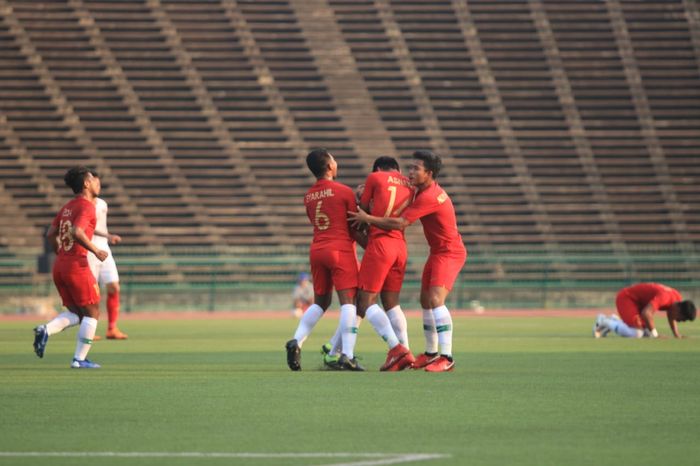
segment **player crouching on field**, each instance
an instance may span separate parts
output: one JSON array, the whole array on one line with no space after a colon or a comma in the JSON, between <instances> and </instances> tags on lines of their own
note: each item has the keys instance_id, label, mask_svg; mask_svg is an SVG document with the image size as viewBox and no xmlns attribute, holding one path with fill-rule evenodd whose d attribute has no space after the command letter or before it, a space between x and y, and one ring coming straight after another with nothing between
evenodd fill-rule
<instances>
[{"instance_id":1,"label":"player crouching on field","mask_svg":"<svg viewBox=\"0 0 700 466\"><path fill-rule=\"evenodd\" d=\"M666 311L669 325L675 338L683 338L678 329L678 322L694 321L696 317L696 307L692 301L683 301L680 292L670 287L655 283L641 283L624 288L617 294L616 305L619 316L615 315L607 316L599 314L593 327L593 334L595 338L605 337L612 331L621 336L631 338L639 338L643 337L658 338L659 334L656 328L653 317L654 313L658 311Z\"/></svg>"}]
</instances>

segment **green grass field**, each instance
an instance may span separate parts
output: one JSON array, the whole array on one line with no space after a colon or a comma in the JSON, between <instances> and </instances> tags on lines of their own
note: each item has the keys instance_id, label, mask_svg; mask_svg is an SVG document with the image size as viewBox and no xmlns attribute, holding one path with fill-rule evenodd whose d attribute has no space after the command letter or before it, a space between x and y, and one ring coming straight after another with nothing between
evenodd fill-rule
<instances>
[{"instance_id":1,"label":"green grass field","mask_svg":"<svg viewBox=\"0 0 700 466\"><path fill-rule=\"evenodd\" d=\"M302 373L291 373L286 366L283 346L295 328L296 320L129 321L127 316L122 326L130 335L130 341L101 341L94 344L90 357L104 366L101 370L81 371L68 369L75 342L75 328L51 338L43 361L32 354L32 322L0 322L0 465L281 465L368 465L401 464L432 465L696 465L700 456L700 408L700 326L697 322L682 325L686 340L627 340L617 337L595 340L590 337L591 318L456 318L454 344L457 365L454 373L432 374L423 372L379 373L385 347L365 322L356 348L368 373L321 372L318 349L335 327L332 319L323 320L304 346ZM409 319L413 349L420 351L424 343L418 319Z\"/></svg>"}]
</instances>

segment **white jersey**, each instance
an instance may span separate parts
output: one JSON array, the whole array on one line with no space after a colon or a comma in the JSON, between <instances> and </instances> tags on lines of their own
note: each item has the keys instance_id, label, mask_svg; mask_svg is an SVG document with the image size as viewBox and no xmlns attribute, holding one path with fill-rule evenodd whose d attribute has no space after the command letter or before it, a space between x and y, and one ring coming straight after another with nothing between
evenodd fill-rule
<instances>
[{"instance_id":1,"label":"white jersey","mask_svg":"<svg viewBox=\"0 0 700 466\"><path fill-rule=\"evenodd\" d=\"M96 281L101 285L119 281L119 277L115 262L110 249L108 238L95 234L91 240L98 248L108 252L110 254L104 262L100 262L94 254L88 253L88 262L91 270ZM96 226L95 230L104 233L108 233L107 224L108 203L100 198L96 198Z\"/></svg>"},{"instance_id":2,"label":"white jersey","mask_svg":"<svg viewBox=\"0 0 700 466\"><path fill-rule=\"evenodd\" d=\"M108 233L107 224L108 204L102 199L98 197L95 204L96 216L96 224L95 231L99 231L103 233ZM109 243L108 238L94 234L92 241L100 249L110 252Z\"/></svg>"}]
</instances>

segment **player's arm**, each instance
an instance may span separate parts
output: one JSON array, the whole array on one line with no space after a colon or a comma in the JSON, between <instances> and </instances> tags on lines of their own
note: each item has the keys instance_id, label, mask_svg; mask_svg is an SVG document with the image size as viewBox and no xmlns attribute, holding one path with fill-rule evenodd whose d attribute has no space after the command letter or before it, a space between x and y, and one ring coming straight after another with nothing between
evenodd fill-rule
<instances>
[{"instance_id":1,"label":"player's arm","mask_svg":"<svg viewBox=\"0 0 700 466\"><path fill-rule=\"evenodd\" d=\"M122 240L122 239L119 235L113 234L108 233L110 232L105 232L96 229L94 232L94 235L107 238L108 242L111 244L119 244Z\"/></svg>"},{"instance_id":2,"label":"player's arm","mask_svg":"<svg viewBox=\"0 0 700 466\"><path fill-rule=\"evenodd\" d=\"M46 234L46 236L51 246L54 253L58 253L58 228L54 225L52 224L49 228Z\"/></svg>"},{"instance_id":3,"label":"player's arm","mask_svg":"<svg viewBox=\"0 0 700 466\"><path fill-rule=\"evenodd\" d=\"M388 231L389 230L398 230L402 231L411 224L403 217L380 217L371 215L362 209L360 209L356 212L348 211L348 217L353 224L362 223L366 223Z\"/></svg>"},{"instance_id":4,"label":"player's arm","mask_svg":"<svg viewBox=\"0 0 700 466\"><path fill-rule=\"evenodd\" d=\"M678 322L673 318L673 314L670 310L668 311L667 312L667 318L669 325L670 328L675 338L676 338L680 339L684 337L679 333L678 326Z\"/></svg>"},{"instance_id":5,"label":"player's arm","mask_svg":"<svg viewBox=\"0 0 700 466\"><path fill-rule=\"evenodd\" d=\"M652 337L657 338L658 336L658 332L655 327L653 316L655 309L652 303L648 303L642 310L640 314L642 320L645 328L649 331Z\"/></svg>"},{"instance_id":6,"label":"player's arm","mask_svg":"<svg viewBox=\"0 0 700 466\"><path fill-rule=\"evenodd\" d=\"M100 261L104 261L108 256L107 252L96 247L84 231L80 226L74 226L72 230L72 234L76 241L82 246L86 249L94 254Z\"/></svg>"}]
</instances>

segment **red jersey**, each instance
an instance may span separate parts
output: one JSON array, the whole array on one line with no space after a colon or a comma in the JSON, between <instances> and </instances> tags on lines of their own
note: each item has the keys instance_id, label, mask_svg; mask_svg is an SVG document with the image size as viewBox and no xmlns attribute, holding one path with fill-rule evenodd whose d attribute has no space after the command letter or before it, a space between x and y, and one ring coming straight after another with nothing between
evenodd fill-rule
<instances>
[{"instance_id":1,"label":"red jersey","mask_svg":"<svg viewBox=\"0 0 700 466\"><path fill-rule=\"evenodd\" d=\"M79 227L84 231L88 238L92 239L96 224L96 212L94 204L82 196L77 196L61 208L51 224L58 230L58 242L57 259L69 259L86 258L88 251L75 240L72 229L74 227Z\"/></svg>"},{"instance_id":2,"label":"red jersey","mask_svg":"<svg viewBox=\"0 0 700 466\"><path fill-rule=\"evenodd\" d=\"M681 294L676 290L670 287L661 284L653 283L641 283L624 288L620 293L625 295L629 298L634 301L640 311L649 304L652 304L654 310L668 311L671 305L682 300Z\"/></svg>"},{"instance_id":3,"label":"red jersey","mask_svg":"<svg viewBox=\"0 0 700 466\"><path fill-rule=\"evenodd\" d=\"M353 191L347 186L331 180L321 179L316 182L305 195L304 202L308 216L313 226L313 240L310 249L327 248L338 251L355 251L354 241L350 235L347 217L347 211L358 211Z\"/></svg>"},{"instance_id":4,"label":"red jersey","mask_svg":"<svg viewBox=\"0 0 700 466\"><path fill-rule=\"evenodd\" d=\"M417 192L412 204L404 212L402 217L411 224L420 218L423 225L424 234L429 245L431 254L463 252L465 249L462 238L457 227L455 210L450 198L437 182L433 182L429 187L422 191Z\"/></svg>"},{"instance_id":5,"label":"red jersey","mask_svg":"<svg viewBox=\"0 0 700 466\"><path fill-rule=\"evenodd\" d=\"M397 171L378 171L370 174L365 181L365 187L360 201L361 205L370 206L370 214L379 217L399 217L412 201L414 190L411 186L409 180ZM380 236L401 239L405 238L403 232L399 230L384 230L375 226L370 226L369 235L370 239Z\"/></svg>"}]
</instances>

